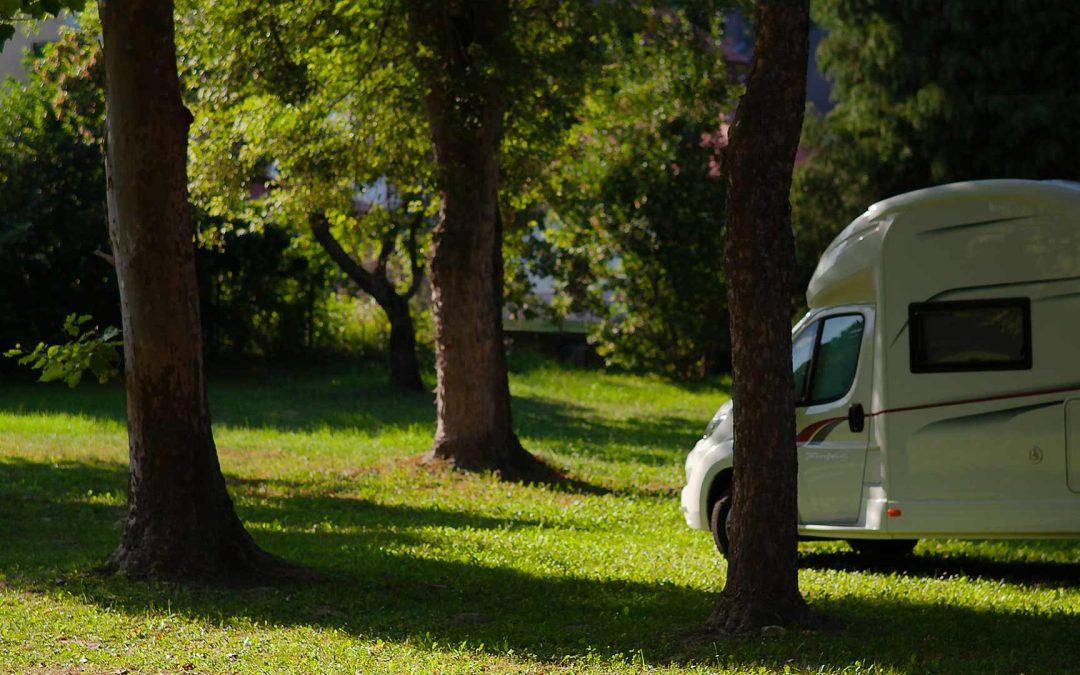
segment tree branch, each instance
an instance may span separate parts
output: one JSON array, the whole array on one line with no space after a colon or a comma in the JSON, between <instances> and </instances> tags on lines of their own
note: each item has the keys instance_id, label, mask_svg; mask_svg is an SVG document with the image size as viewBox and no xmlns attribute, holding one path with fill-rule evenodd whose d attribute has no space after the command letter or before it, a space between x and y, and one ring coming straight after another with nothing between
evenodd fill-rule
<instances>
[{"instance_id":1,"label":"tree branch","mask_svg":"<svg viewBox=\"0 0 1080 675\"><path fill-rule=\"evenodd\" d=\"M392 255L396 249L396 242L399 226L394 226L385 233L381 241L380 252L377 261L374 275L382 278L386 278L386 268Z\"/></svg>"},{"instance_id":2,"label":"tree branch","mask_svg":"<svg viewBox=\"0 0 1080 675\"><path fill-rule=\"evenodd\" d=\"M94 255L102 259L106 262L111 266L115 268L116 265L114 257L110 254L98 249L93 250L93 255Z\"/></svg>"},{"instance_id":3,"label":"tree branch","mask_svg":"<svg viewBox=\"0 0 1080 675\"><path fill-rule=\"evenodd\" d=\"M381 303L374 275L353 259L341 246L329 230L329 222L324 213L311 213L308 217L310 229L315 239L340 269L366 293Z\"/></svg>"}]
</instances>

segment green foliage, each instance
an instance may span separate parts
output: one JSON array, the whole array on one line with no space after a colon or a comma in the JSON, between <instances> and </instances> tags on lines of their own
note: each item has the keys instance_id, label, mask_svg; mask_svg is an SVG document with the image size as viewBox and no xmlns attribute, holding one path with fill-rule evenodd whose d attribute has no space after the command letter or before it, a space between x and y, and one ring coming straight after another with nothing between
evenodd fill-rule
<instances>
[{"instance_id":1,"label":"green foliage","mask_svg":"<svg viewBox=\"0 0 1080 675\"><path fill-rule=\"evenodd\" d=\"M109 251L102 156L105 108L98 17L93 9L80 14L77 29L62 28L58 40L43 47L41 57L31 59L27 85L10 85L0 116L0 282L13 293L0 296L0 344L47 342L58 337L51 331L74 306L112 325L120 322L115 275L102 255ZM268 357L293 357L326 342L322 337L328 277L325 263L307 246L274 222L255 228L244 222L226 222L195 208L193 215L203 245L196 251L206 352L212 357L241 354Z\"/></svg>"},{"instance_id":2,"label":"green foliage","mask_svg":"<svg viewBox=\"0 0 1080 675\"><path fill-rule=\"evenodd\" d=\"M317 349L326 343L325 336L329 333L325 318L328 308L328 267L307 247L296 240L290 231L271 222L257 232L240 232L195 210L196 221L202 231L220 230L215 246L200 248L197 252L197 266L205 353L211 358L223 358L230 355L244 355L268 358L293 358Z\"/></svg>"},{"instance_id":3,"label":"green foliage","mask_svg":"<svg viewBox=\"0 0 1080 675\"><path fill-rule=\"evenodd\" d=\"M432 214L434 206L427 191L429 152L418 90L409 66L402 18L381 3L296 2L267 3L251 1L221 3L193 0L183 5L178 24L178 49L196 120L193 130L192 196L196 203L221 220L221 227L237 226L254 232L272 222L290 228L298 237L306 237L310 214L326 214L336 238L361 259L377 255L380 243L390 238L397 253L389 265L400 287L409 287L411 266L407 254L408 223L416 211ZM364 190L371 211L357 214L354 201ZM202 232L205 241L221 235L221 228ZM252 184L267 187L257 199L252 198ZM236 49L222 50L220 44L236 45Z\"/></svg>"},{"instance_id":4,"label":"green foliage","mask_svg":"<svg viewBox=\"0 0 1080 675\"><path fill-rule=\"evenodd\" d=\"M97 144L85 142L52 104L58 92L57 81L46 76L61 46L46 46L41 60L32 61L26 84L8 83L0 92L0 306L0 344L47 342L61 337L55 331L74 307L108 325L120 323L115 276L108 262L98 254L110 251L105 210L105 181L103 161Z\"/></svg>"},{"instance_id":5,"label":"green foliage","mask_svg":"<svg viewBox=\"0 0 1080 675\"><path fill-rule=\"evenodd\" d=\"M330 295L319 308L315 318L314 351L346 358L381 357L385 355L390 333L390 325L386 315L370 297L347 292L342 288ZM420 363L433 361L434 331L430 305L425 306L415 298L410 304L415 327Z\"/></svg>"},{"instance_id":6,"label":"green foliage","mask_svg":"<svg viewBox=\"0 0 1080 675\"><path fill-rule=\"evenodd\" d=\"M714 5L693 24L686 13L658 12L637 32L620 36L609 46L618 53L584 101L578 122L566 135L563 151L549 168L543 197L551 210L525 240L518 255L524 264L515 280L519 312L542 311L526 295L530 276L552 277L556 295L547 309L557 317L576 310L598 317L591 337L609 364L654 369L682 379L700 378L727 360L726 293L722 268L725 183L719 175L717 151L724 137L724 113L730 110L735 92L726 80L724 64L707 46L719 42L720 5Z\"/></svg>"},{"instance_id":7,"label":"green foliage","mask_svg":"<svg viewBox=\"0 0 1080 675\"><path fill-rule=\"evenodd\" d=\"M793 191L794 222L799 240L801 281L805 283L822 248L844 225L874 201L906 191L954 181L990 178L1075 178L1080 172L1080 91L1075 84L1073 46L1080 41L1080 7L1077 3L999 0L913 0L864 3L851 0L823 0L815 5L815 20L829 32L819 47L819 63L834 83L835 108L822 119L808 119L804 145L812 150L810 159L796 173Z\"/></svg>"},{"instance_id":8,"label":"green foliage","mask_svg":"<svg viewBox=\"0 0 1080 675\"><path fill-rule=\"evenodd\" d=\"M76 29L62 27L56 40L41 47L41 58L31 60L32 81L38 84L50 107L66 132L83 143L103 149L105 131L104 66L100 40L101 28L96 8L79 13Z\"/></svg>"},{"instance_id":9,"label":"green foliage","mask_svg":"<svg viewBox=\"0 0 1080 675\"><path fill-rule=\"evenodd\" d=\"M116 349L122 346L122 341L115 338L121 333L117 328L111 326L99 331L97 327L87 330L83 327L92 320L92 316L71 314L65 318L63 331L70 340L66 343L49 345L40 342L33 350L26 351L19 344L4 353L6 357L16 359L19 365L28 366L32 369L42 371L38 381L45 382L61 380L72 388L78 385L85 371L89 371L103 384L119 374L120 358Z\"/></svg>"}]
</instances>

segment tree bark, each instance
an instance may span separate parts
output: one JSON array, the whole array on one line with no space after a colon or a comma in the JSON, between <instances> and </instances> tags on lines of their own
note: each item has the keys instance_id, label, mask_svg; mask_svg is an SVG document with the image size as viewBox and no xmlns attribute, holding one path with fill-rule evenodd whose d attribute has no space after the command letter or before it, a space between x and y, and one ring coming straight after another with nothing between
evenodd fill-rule
<instances>
[{"instance_id":1,"label":"tree bark","mask_svg":"<svg viewBox=\"0 0 1080 675\"><path fill-rule=\"evenodd\" d=\"M408 5L409 32L418 44L416 63L426 90L423 102L431 136L442 203L439 221L434 231L431 267L435 326L437 385L437 427L431 456L468 470L496 470L505 478L527 477L543 472L542 463L524 450L513 431L502 325L502 242L497 200L500 173L499 158L506 104L504 81L510 49L508 34L510 9L507 0L412 0Z\"/></svg>"},{"instance_id":2,"label":"tree bark","mask_svg":"<svg viewBox=\"0 0 1080 675\"><path fill-rule=\"evenodd\" d=\"M416 350L415 329L408 301L420 284L421 270L419 265L413 264L411 288L404 294L398 293L390 279L386 275L386 261L393 249L394 240L384 241L379 263L375 273L370 272L345 251L329 230L329 223L323 214L310 214L309 225L316 240L335 263L362 291L372 297L386 315L390 324L389 357L389 372L391 384L400 388L415 391L423 391L424 387L420 374ZM415 260L416 252L412 249L409 256Z\"/></svg>"},{"instance_id":3,"label":"tree bark","mask_svg":"<svg viewBox=\"0 0 1080 675\"><path fill-rule=\"evenodd\" d=\"M173 4L170 0L100 0L105 57L107 116L106 147L109 227L119 283L123 324L130 460L128 511L120 544L109 560L109 568L132 577L210 582L247 582L284 573L287 566L258 548L236 515L221 472L212 435L205 385L192 225L187 194L187 137L191 116L181 101L174 49Z\"/></svg>"},{"instance_id":4,"label":"tree bark","mask_svg":"<svg viewBox=\"0 0 1080 675\"><path fill-rule=\"evenodd\" d=\"M789 199L792 171L803 119L808 45L808 0L759 0L756 9L755 57L745 94L740 102L725 159L728 176L726 266L731 323L735 445L731 544L726 585L709 620L711 625L727 633L744 633L769 625L805 625L813 619L797 587L797 464L790 331L791 327L790 290L793 280L794 248Z\"/></svg>"},{"instance_id":5,"label":"tree bark","mask_svg":"<svg viewBox=\"0 0 1080 675\"><path fill-rule=\"evenodd\" d=\"M389 352L389 372L391 384L399 388L414 391L424 391L424 387L420 374L416 351L415 328L407 298L394 292L389 299L388 306L385 310L390 323Z\"/></svg>"}]
</instances>

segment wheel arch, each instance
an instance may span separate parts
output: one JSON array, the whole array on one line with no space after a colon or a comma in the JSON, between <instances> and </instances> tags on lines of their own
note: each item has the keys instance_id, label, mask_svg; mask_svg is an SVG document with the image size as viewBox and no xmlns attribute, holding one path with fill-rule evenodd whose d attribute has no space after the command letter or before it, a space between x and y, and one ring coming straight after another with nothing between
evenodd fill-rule
<instances>
[{"instance_id":1,"label":"wheel arch","mask_svg":"<svg viewBox=\"0 0 1080 675\"><path fill-rule=\"evenodd\" d=\"M729 467L719 471L710 483L703 513L710 514L714 506L726 489L731 488L733 479L733 468Z\"/></svg>"}]
</instances>

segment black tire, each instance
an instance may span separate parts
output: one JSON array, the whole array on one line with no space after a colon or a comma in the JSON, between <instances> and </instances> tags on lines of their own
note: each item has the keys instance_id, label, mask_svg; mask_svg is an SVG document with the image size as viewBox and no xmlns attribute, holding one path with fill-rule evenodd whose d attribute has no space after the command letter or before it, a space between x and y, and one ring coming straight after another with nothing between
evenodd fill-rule
<instances>
[{"instance_id":1,"label":"black tire","mask_svg":"<svg viewBox=\"0 0 1080 675\"><path fill-rule=\"evenodd\" d=\"M713 505L710 514L710 527L715 545L718 550L725 558L729 557L729 551L730 545L728 529L730 525L731 499L731 487L726 487Z\"/></svg>"},{"instance_id":2,"label":"black tire","mask_svg":"<svg viewBox=\"0 0 1080 675\"><path fill-rule=\"evenodd\" d=\"M850 547L861 556L876 560L886 561L903 558L910 554L917 543L918 539L849 539L847 541Z\"/></svg>"}]
</instances>

